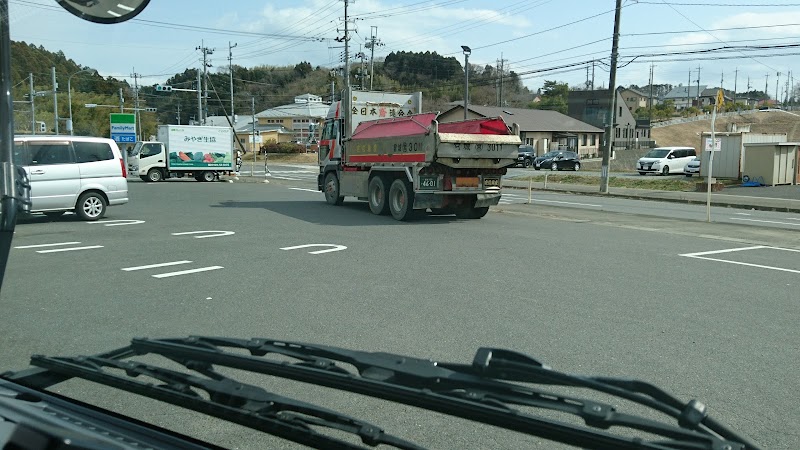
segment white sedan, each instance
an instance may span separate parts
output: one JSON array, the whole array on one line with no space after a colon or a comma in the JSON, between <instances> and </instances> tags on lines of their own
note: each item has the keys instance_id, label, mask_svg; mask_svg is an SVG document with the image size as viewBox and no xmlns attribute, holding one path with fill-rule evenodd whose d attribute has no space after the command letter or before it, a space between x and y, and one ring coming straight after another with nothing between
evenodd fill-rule
<instances>
[{"instance_id":1,"label":"white sedan","mask_svg":"<svg viewBox=\"0 0 800 450\"><path fill-rule=\"evenodd\" d=\"M684 170L686 177L691 177L694 173L699 175L700 171L700 166L701 162L699 157L695 157L695 158L688 162Z\"/></svg>"}]
</instances>

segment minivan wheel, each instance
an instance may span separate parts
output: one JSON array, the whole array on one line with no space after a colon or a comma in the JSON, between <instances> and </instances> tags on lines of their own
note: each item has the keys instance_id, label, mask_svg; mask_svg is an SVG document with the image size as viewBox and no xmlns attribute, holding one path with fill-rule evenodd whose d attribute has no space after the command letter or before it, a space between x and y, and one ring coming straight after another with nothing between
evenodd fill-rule
<instances>
[{"instance_id":1,"label":"minivan wheel","mask_svg":"<svg viewBox=\"0 0 800 450\"><path fill-rule=\"evenodd\" d=\"M573 170L577 172L578 171L580 170L580 163L577 163L577 161L574 165Z\"/></svg>"},{"instance_id":2,"label":"minivan wheel","mask_svg":"<svg viewBox=\"0 0 800 450\"><path fill-rule=\"evenodd\" d=\"M551 170L554 171L558 170L558 166L555 162L551 164Z\"/></svg>"},{"instance_id":3,"label":"minivan wheel","mask_svg":"<svg viewBox=\"0 0 800 450\"><path fill-rule=\"evenodd\" d=\"M667 176L665 175L669 175L669 166L664 166L662 170L662 175Z\"/></svg>"},{"instance_id":4,"label":"minivan wheel","mask_svg":"<svg viewBox=\"0 0 800 450\"><path fill-rule=\"evenodd\" d=\"M154 169L150 169L147 173L147 177L148 181L153 182L157 182L162 181L163 177L163 176L160 170L158 169L152 168Z\"/></svg>"},{"instance_id":5,"label":"minivan wheel","mask_svg":"<svg viewBox=\"0 0 800 450\"><path fill-rule=\"evenodd\" d=\"M75 212L82 220L95 221L103 217L106 211L106 206L105 199L100 194L93 192L87 192L80 196L76 205Z\"/></svg>"}]
</instances>

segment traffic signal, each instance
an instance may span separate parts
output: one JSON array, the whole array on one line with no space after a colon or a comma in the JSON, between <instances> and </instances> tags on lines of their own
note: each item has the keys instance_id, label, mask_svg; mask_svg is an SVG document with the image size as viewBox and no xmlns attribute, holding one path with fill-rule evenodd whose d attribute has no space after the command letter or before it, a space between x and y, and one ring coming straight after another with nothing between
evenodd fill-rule
<instances>
[{"instance_id":1,"label":"traffic signal","mask_svg":"<svg viewBox=\"0 0 800 450\"><path fill-rule=\"evenodd\" d=\"M148 107L144 109L146 110L144 111L149 112L157 112L157 108Z\"/></svg>"},{"instance_id":2,"label":"traffic signal","mask_svg":"<svg viewBox=\"0 0 800 450\"><path fill-rule=\"evenodd\" d=\"M172 91L172 86L166 85L156 85L156 91L163 92L168 92Z\"/></svg>"}]
</instances>

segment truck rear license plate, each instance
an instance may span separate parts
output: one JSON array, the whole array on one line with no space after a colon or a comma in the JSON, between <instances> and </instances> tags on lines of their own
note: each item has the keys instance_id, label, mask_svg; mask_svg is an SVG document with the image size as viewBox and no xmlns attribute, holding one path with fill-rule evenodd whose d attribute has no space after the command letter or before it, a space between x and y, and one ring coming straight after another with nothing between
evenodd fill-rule
<instances>
[{"instance_id":1,"label":"truck rear license plate","mask_svg":"<svg viewBox=\"0 0 800 450\"><path fill-rule=\"evenodd\" d=\"M483 180L484 188L489 187L499 187L500 185L500 179L498 178L484 178Z\"/></svg>"},{"instance_id":2,"label":"truck rear license plate","mask_svg":"<svg viewBox=\"0 0 800 450\"><path fill-rule=\"evenodd\" d=\"M475 187L475 188L479 187L479 177L456 177L456 187L462 188L467 187Z\"/></svg>"},{"instance_id":3,"label":"truck rear license plate","mask_svg":"<svg viewBox=\"0 0 800 450\"><path fill-rule=\"evenodd\" d=\"M438 184L439 176L420 176L420 189L431 190L438 190Z\"/></svg>"}]
</instances>

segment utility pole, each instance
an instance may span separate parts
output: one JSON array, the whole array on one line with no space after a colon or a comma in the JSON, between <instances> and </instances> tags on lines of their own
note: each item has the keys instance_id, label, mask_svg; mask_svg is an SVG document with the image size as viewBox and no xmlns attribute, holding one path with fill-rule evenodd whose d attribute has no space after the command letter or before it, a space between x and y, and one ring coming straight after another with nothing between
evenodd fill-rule
<instances>
[{"instance_id":1,"label":"utility pole","mask_svg":"<svg viewBox=\"0 0 800 450\"><path fill-rule=\"evenodd\" d=\"M734 87L733 94L733 101L734 109L738 109L736 107L736 98L738 78L738 66L735 71Z\"/></svg>"},{"instance_id":2,"label":"utility pole","mask_svg":"<svg viewBox=\"0 0 800 450\"><path fill-rule=\"evenodd\" d=\"M765 85L764 93L767 97L768 99L768 80L769 74L766 74Z\"/></svg>"},{"instance_id":3,"label":"utility pole","mask_svg":"<svg viewBox=\"0 0 800 450\"><path fill-rule=\"evenodd\" d=\"M698 71L697 80L697 98L696 96L698 110L701 106L700 101L700 94L701 96L700 89L700 72L701 68L702 67L698 66L697 71Z\"/></svg>"},{"instance_id":4,"label":"utility pole","mask_svg":"<svg viewBox=\"0 0 800 450\"><path fill-rule=\"evenodd\" d=\"M200 117L201 119L200 123L201 125L205 124L205 119L208 115L207 110L207 100L208 96L207 87L207 68L211 67L211 65L208 61L208 56L214 53L214 49L206 48L203 41L201 41L201 46L197 47L196 46L196 50L201 50L203 54L203 69L202 80L203 82L201 98L203 99L202 112ZM201 90L201 86L198 84L198 90Z\"/></svg>"},{"instance_id":5,"label":"utility pole","mask_svg":"<svg viewBox=\"0 0 800 450\"><path fill-rule=\"evenodd\" d=\"M202 74L200 70L198 70L197 79L197 85L198 113L196 119L197 125L201 125L203 122L203 118L202 95L202 80L201 78Z\"/></svg>"},{"instance_id":6,"label":"utility pole","mask_svg":"<svg viewBox=\"0 0 800 450\"><path fill-rule=\"evenodd\" d=\"M654 65L655 64L651 63L650 74L650 78L649 82L650 88L649 98L648 113L648 117L651 122L652 122L652 117L653 97L653 93L654 71Z\"/></svg>"},{"instance_id":7,"label":"utility pole","mask_svg":"<svg viewBox=\"0 0 800 450\"><path fill-rule=\"evenodd\" d=\"M56 71L54 65L51 69L51 74L53 90L54 115L54 130L56 135L60 134L59 133L59 123L57 103L57 90Z\"/></svg>"},{"instance_id":8,"label":"utility pole","mask_svg":"<svg viewBox=\"0 0 800 450\"><path fill-rule=\"evenodd\" d=\"M591 86L591 90L594 90L595 82L595 62L593 59L592 64L592 71Z\"/></svg>"},{"instance_id":9,"label":"utility pole","mask_svg":"<svg viewBox=\"0 0 800 450\"><path fill-rule=\"evenodd\" d=\"M606 150L603 154L601 171L600 190L601 193L608 193L610 156L613 148L613 138L616 96L616 74L618 54L621 7L622 0L616 0L614 26L612 45L609 86L610 96L610 105L608 117L607 146Z\"/></svg>"},{"instance_id":10,"label":"utility pole","mask_svg":"<svg viewBox=\"0 0 800 450\"><path fill-rule=\"evenodd\" d=\"M776 105L778 101L779 103L780 98L779 97L779 89L781 72L777 72L776 84L775 93L776 91L775 99Z\"/></svg>"},{"instance_id":11,"label":"utility pole","mask_svg":"<svg viewBox=\"0 0 800 450\"><path fill-rule=\"evenodd\" d=\"M34 103L35 92L33 82L33 74L29 72L29 90L31 113L31 126L32 134L36 135L35 108L35 101Z\"/></svg>"},{"instance_id":12,"label":"utility pole","mask_svg":"<svg viewBox=\"0 0 800 450\"><path fill-rule=\"evenodd\" d=\"M500 67L500 88L499 92L500 100L500 104L499 106L503 107L503 94L504 74L505 68L504 64L505 60L502 53L501 52Z\"/></svg>"},{"instance_id":13,"label":"utility pole","mask_svg":"<svg viewBox=\"0 0 800 450\"><path fill-rule=\"evenodd\" d=\"M345 94L342 99L344 108L345 106L348 111L350 108L351 97L350 70L349 37L349 25L348 8L350 0L343 0L344 4L344 43L345 75L344 73L345 84L344 88ZM351 124L348 118L351 114L344 114L344 123L345 137L349 139L351 132L350 130Z\"/></svg>"},{"instance_id":14,"label":"utility pole","mask_svg":"<svg viewBox=\"0 0 800 450\"><path fill-rule=\"evenodd\" d=\"M686 109L688 109L691 105L690 95L691 79L691 75L692 71L690 68L689 73L689 78L687 86L687 104Z\"/></svg>"},{"instance_id":15,"label":"utility pole","mask_svg":"<svg viewBox=\"0 0 800 450\"><path fill-rule=\"evenodd\" d=\"M237 42L231 45L229 40L229 63L230 85L230 91L231 101L230 99L231 106L230 113L231 119L231 123L235 123L234 106L234 89L233 80L232 57L232 48L235 48L238 44Z\"/></svg>"},{"instance_id":16,"label":"utility pole","mask_svg":"<svg viewBox=\"0 0 800 450\"><path fill-rule=\"evenodd\" d=\"M374 71L374 54L375 46L381 46L385 45L377 38L377 26L371 26L371 36L367 42L366 47L370 49L371 53L370 58L370 76L370 83L369 88L371 91L373 87Z\"/></svg>"},{"instance_id":17,"label":"utility pole","mask_svg":"<svg viewBox=\"0 0 800 450\"><path fill-rule=\"evenodd\" d=\"M139 138L143 140L144 138L142 134L142 127L140 117L138 79L141 74L136 73L134 67L134 71L131 76L134 78L134 112L138 129Z\"/></svg>"},{"instance_id":18,"label":"utility pole","mask_svg":"<svg viewBox=\"0 0 800 450\"><path fill-rule=\"evenodd\" d=\"M120 110L120 114L124 112L124 104L123 89L119 87Z\"/></svg>"},{"instance_id":19,"label":"utility pole","mask_svg":"<svg viewBox=\"0 0 800 450\"><path fill-rule=\"evenodd\" d=\"M179 103L177 106L177 113L176 117L177 121L177 125L181 125L181 106Z\"/></svg>"}]
</instances>

